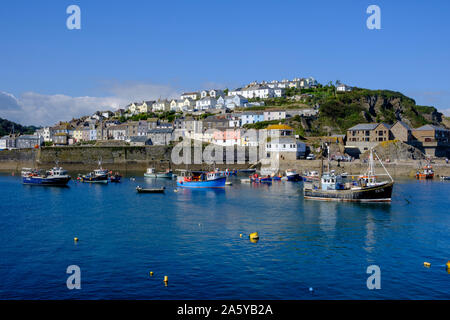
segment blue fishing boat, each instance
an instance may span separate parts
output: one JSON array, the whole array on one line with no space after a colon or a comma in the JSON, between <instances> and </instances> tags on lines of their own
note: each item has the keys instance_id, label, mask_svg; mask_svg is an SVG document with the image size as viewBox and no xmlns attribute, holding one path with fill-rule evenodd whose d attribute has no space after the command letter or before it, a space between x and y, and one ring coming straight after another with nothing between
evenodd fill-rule
<instances>
[{"instance_id":1,"label":"blue fishing boat","mask_svg":"<svg viewBox=\"0 0 450 320\"><path fill-rule=\"evenodd\" d=\"M40 172L42 171L31 169L22 169L22 180L23 184L29 185L52 186L66 186L69 181L70 181L71 177L66 173L68 172L60 167L55 167L45 172Z\"/></svg>"},{"instance_id":2,"label":"blue fishing boat","mask_svg":"<svg viewBox=\"0 0 450 320\"><path fill-rule=\"evenodd\" d=\"M214 172L193 171L193 172L186 171L182 171L181 174L177 178L177 186L187 188L224 188L226 181L226 177L219 172L214 171Z\"/></svg>"},{"instance_id":3,"label":"blue fishing boat","mask_svg":"<svg viewBox=\"0 0 450 320\"><path fill-rule=\"evenodd\" d=\"M82 176L78 178L81 182L88 183L102 183L106 184L108 183L108 179L109 171L105 169L99 168L101 169L97 169L90 173Z\"/></svg>"}]
</instances>

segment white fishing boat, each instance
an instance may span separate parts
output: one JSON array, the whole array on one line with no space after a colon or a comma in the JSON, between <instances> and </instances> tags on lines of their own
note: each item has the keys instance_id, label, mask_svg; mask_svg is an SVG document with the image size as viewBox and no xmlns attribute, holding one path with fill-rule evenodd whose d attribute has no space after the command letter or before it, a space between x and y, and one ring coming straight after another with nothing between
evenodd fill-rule
<instances>
[{"instance_id":1,"label":"white fishing boat","mask_svg":"<svg viewBox=\"0 0 450 320\"><path fill-rule=\"evenodd\" d=\"M147 170L145 174L144 172L144 176L150 178L160 178L171 179L174 177L173 172L169 169L164 172L156 172L154 168L147 168Z\"/></svg>"}]
</instances>

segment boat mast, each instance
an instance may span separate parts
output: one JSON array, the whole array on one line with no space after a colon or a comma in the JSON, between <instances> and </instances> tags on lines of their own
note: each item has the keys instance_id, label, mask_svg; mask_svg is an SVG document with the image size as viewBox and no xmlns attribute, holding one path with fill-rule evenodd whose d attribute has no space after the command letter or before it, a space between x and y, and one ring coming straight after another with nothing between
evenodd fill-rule
<instances>
[{"instance_id":1,"label":"boat mast","mask_svg":"<svg viewBox=\"0 0 450 320\"><path fill-rule=\"evenodd\" d=\"M380 163L387 174L393 183L393 181L394 181L392 177L389 173L387 169L385 167L383 163L376 152L375 153L375 154Z\"/></svg>"},{"instance_id":2,"label":"boat mast","mask_svg":"<svg viewBox=\"0 0 450 320\"><path fill-rule=\"evenodd\" d=\"M370 151L369 160L368 177L369 178L373 178L374 174L374 163L373 154L373 150L371 147Z\"/></svg>"},{"instance_id":3,"label":"boat mast","mask_svg":"<svg viewBox=\"0 0 450 320\"><path fill-rule=\"evenodd\" d=\"M328 169L328 173L330 173L330 154L329 145L330 144L326 143L327 149L327 159Z\"/></svg>"}]
</instances>

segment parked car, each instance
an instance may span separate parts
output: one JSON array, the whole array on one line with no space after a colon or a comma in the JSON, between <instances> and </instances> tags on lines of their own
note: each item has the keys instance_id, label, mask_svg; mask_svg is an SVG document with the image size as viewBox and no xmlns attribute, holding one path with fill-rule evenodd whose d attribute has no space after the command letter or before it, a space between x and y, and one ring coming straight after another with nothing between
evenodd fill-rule
<instances>
[{"instance_id":1,"label":"parked car","mask_svg":"<svg viewBox=\"0 0 450 320\"><path fill-rule=\"evenodd\" d=\"M306 158L306 160L315 160L315 155L311 153L312 154L309 154Z\"/></svg>"}]
</instances>

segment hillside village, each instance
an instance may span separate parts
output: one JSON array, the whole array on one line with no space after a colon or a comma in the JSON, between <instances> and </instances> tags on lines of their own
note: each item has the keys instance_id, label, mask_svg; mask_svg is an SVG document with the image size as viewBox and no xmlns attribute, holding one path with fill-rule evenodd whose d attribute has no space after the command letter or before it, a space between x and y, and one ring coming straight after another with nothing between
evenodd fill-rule
<instances>
[{"instance_id":1,"label":"hillside village","mask_svg":"<svg viewBox=\"0 0 450 320\"><path fill-rule=\"evenodd\" d=\"M213 89L194 92L185 92L175 99L164 99L133 102L121 109L98 111L91 115L39 129L32 135L5 135L0 140L0 149L29 148L44 146L113 145L145 146L150 145L172 145L185 139L199 140L204 143L225 146L252 146L258 144L258 136L245 134L251 129L273 131L283 138L266 144L267 154L282 154L288 159L303 158L317 147L316 137L325 137L342 145L340 156L349 155L356 158L369 149L381 143L396 140L418 149L427 155L434 157L449 156L450 144L450 131L439 122L441 115L433 107L416 106L413 100L402 95L382 92L377 98L381 103L363 107L372 97L363 90L340 83L322 85L311 77L267 82L253 82L238 89Z\"/></svg>"}]
</instances>

